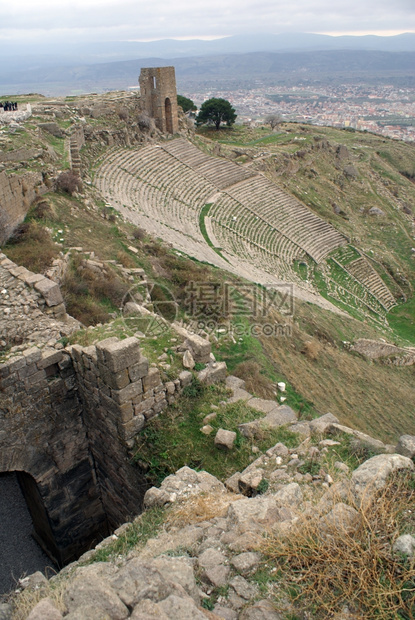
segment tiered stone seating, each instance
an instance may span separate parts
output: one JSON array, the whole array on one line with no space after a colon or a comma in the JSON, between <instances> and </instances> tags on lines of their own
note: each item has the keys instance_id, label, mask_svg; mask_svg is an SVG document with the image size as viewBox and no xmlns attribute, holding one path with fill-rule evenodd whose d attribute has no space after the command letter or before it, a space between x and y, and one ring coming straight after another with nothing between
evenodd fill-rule
<instances>
[{"instance_id":1,"label":"tiered stone seating","mask_svg":"<svg viewBox=\"0 0 415 620\"><path fill-rule=\"evenodd\" d=\"M358 258L357 254L361 255L352 245L348 245L340 248L332 254L332 257L336 259L340 264L345 265L349 263Z\"/></svg>"},{"instance_id":2,"label":"tiered stone seating","mask_svg":"<svg viewBox=\"0 0 415 620\"><path fill-rule=\"evenodd\" d=\"M214 184L218 189L223 189L239 182L245 179L257 176L256 172L250 170L221 158L216 158L205 154L185 140L177 139L164 144L163 148L183 163L189 166Z\"/></svg>"},{"instance_id":3,"label":"tiered stone seating","mask_svg":"<svg viewBox=\"0 0 415 620\"><path fill-rule=\"evenodd\" d=\"M260 175L227 189L228 193L254 212L264 220L305 250L316 262L320 262L332 251L336 248L347 243L344 237L331 226L318 217L293 197L285 193L265 178Z\"/></svg>"},{"instance_id":4,"label":"tiered stone seating","mask_svg":"<svg viewBox=\"0 0 415 620\"><path fill-rule=\"evenodd\" d=\"M378 274L364 257L360 257L346 266L347 271L367 288L379 301L386 310L390 310L397 302L381 278Z\"/></svg>"},{"instance_id":5,"label":"tiered stone seating","mask_svg":"<svg viewBox=\"0 0 415 620\"><path fill-rule=\"evenodd\" d=\"M394 299L381 279L364 258L353 260L356 255L353 249L335 253L336 249L347 245L347 240L330 225L318 217L297 199L281 190L262 175L228 161L207 155L183 139L174 139L157 146L153 145L137 149L112 149L97 168L94 181L103 194L119 209L141 214L152 232L160 228L165 238L181 248L193 248L195 255L203 259L221 256L207 245L201 232L199 219L201 210L206 203L213 202L208 214L210 229L214 237L213 245L229 258L231 267L235 269L239 263L244 265L244 273L249 262L252 266L252 274L270 274L274 277L300 282L298 275L292 269L292 262L310 257L318 263L331 254L345 270L345 286L350 288L350 293L377 311L378 301L387 310L395 304ZM217 259L216 263L224 263L223 259Z\"/></svg>"}]
</instances>

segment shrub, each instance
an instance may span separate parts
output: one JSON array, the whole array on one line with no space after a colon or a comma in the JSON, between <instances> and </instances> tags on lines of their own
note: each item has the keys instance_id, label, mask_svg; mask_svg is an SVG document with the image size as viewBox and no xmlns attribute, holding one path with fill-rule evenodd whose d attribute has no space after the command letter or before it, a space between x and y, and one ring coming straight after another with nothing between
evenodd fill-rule
<instances>
[{"instance_id":1,"label":"shrub","mask_svg":"<svg viewBox=\"0 0 415 620\"><path fill-rule=\"evenodd\" d=\"M253 360L249 360L240 363L235 368L233 372L234 375L244 380L246 384L246 390L251 393L254 393L259 396L265 398L274 398L274 387L271 381L261 373L261 369L258 363Z\"/></svg>"},{"instance_id":2,"label":"shrub","mask_svg":"<svg viewBox=\"0 0 415 620\"><path fill-rule=\"evenodd\" d=\"M124 107L119 107L121 108L118 108L117 112L120 119L120 120L127 121L129 117L129 115L128 108Z\"/></svg>"},{"instance_id":3,"label":"shrub","mask_svg":"<svg viewBox=\"0 0 415 620\"><path fill-rule=\"evenodd\" d=\"M293 528L286 536L270 535L261 547L269 563L272 562L281 569L281 583L303 609L315 612L315 619L332 617L346 605L357 612L359 618L370 620L376 618L386 620L415 618L415 563L393 552L393 544L398 535L407 528L408 514L412 521L415 507L414 473L393 477L385 488L374 497L368 498L359 505L350 497L347 502L356 510L356 518L353 525L335 521L321 520L316 510L313 515L300 515ZM337 502L344 502L344 498L337 497Z\"/></svg>"},{"instance_id":4,"label":"shrub","mask_svg":"<svg viewBox=\"0 0 415 620\"><path fill-rule=\"evenodd\" d=\"M145 239L146 235L146 231L143 229L139 227L138 227L133 230L132 235L136 240L142 241Z\"/></svg>"},{"instance_id":5,"label":"shrub","mask_svg":"<svg viewBox=\"0 0 415 620\"><path fill-rule=\"evenodd\" d=\"M128 291L129 287L125 282L119 279L113 271L104 274L98 274L88 269L83 269L82 258L78 257L72 261L71 269L67 271L62 285L62 289L68 313L86 325L92 325L106 322L110 317L110 312L119 309L123 299Z\"/></svg>"},{"instance_id":6,"label":"shrub","mask_svg":"<svg viewBox=\"0 0 415 620\"><path fill-rule=\"evenodd\" d=\"M317 359L321 350L321 346L319 342L315 340L311 340L304 343L303 348L301 352L309 359L313 361Z\"/></svg>"},{"instance_id":7,"label":"shrub","mask_svg":"<svg viewBox=\"0 0 415 620\"><path fill-rule=\"evenodd\" d=\"M56 215L56 211L55 210L48 200L40 199L34 203L31 214L35 220L49 219L55 219Z\"/></svg>"},{"instance_id":8,"label":"shrub","mask_svg":"<svg viewBox=\"0 0 415 620\"><path fill-rule=\"evenodd\" d=\"M61 191L65 192L72 196L75 192L79 191L80 192L83 188L81 179L77 175L70 171L59 174L57 181L57 189Z\"/></svg>"},{"instance_id":9,"label":"shrub","mask_svg":"<svg viewBox=\"0 0 415 620\"><path fill-rule=\"evenodd\" d=\"M137 122L139 127L141 131L151 131L154 127L154 121L147 115L143 113L142 113L138 115Z\"/></svg>"},{"instance_id":10,"label":"shrub","mask_svg":"<svg viewBox=\"0 0 415 620\"><path fill-rule=\"evenodd\" d=\"M47 230L39 223L35 221L31 221L20 224L7 244L7 254L10 259L34 272L43 272L51 266L54 258L58 255L58 249Z\"/></svg>"}]
</instances>

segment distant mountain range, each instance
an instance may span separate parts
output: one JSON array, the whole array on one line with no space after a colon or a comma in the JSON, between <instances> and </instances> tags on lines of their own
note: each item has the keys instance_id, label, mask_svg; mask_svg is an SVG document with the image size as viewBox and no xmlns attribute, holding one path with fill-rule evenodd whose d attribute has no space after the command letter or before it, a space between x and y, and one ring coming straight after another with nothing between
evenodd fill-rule
<instances>
[{"instance_id":1,"label":"distant mountain range","mask_svg":"<svg viewBox=\"0 0 415 620\"><path fill-rule=\"evenodd\" d=\"M175 64L179 86L184 89L191 84L232 80L233 84L254 79L276 79L286 81L302 79L325 79L329 76L340 77L362 77L380 79L390 76L403 78L415 75L415 34L408 33L390 37L368 36L338 36L298 33L291 34L235 36L210 41L196 40L179 41L174 39L150 42L119 42L72 44L60 44L58 53L45 47L32 48L21 45L14 55L0 43L0 56L8 61L0 64L0 94L36 92L53 95L127 88L136 84L141 67Z\"/></svg>"}]
</instances>

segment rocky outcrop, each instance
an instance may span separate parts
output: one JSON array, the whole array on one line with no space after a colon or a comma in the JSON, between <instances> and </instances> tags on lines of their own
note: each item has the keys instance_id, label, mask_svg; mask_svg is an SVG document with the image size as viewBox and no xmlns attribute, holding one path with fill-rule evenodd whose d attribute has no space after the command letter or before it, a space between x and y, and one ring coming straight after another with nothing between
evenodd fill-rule
<instances>
[{"instance_id":1,"label":"rocky outcrop","mask_svg":"<svg viewBox=\"0 0 415 620\"><path fill-rule=\"evenodd\" d=\"M59 606L46 597L33 609L29 618L33 620L43 617L77 619L104 617L115 620L129 618L134 620L165 619L281 620L289 614L295 615L296 606L283 599L262 599L256 576L257 570L271 567L264 563L262 542L264 535L290 536L302 514L317 519L322 537L352 536L361 525L360 501L363 493L371 497L379 491L393 472L414 471L414 463L409 459L398 454L376 456L363 463L350 477L347 469L340 469L336 483L324 472L314 476L299 473L299 462L318 461L331 444L319 434L315 444L308 438L291 450L279 442L255 461L241 474L240 481L247 473L261 470L271 484L265 493L243 498L232 490L226 491L222 483L206 472L197 472L186 467L165 479L160 489L152 488L146 494L146 505L153 508L161 505L178 506L180 515L186 515L187 507L193 516L188 524L176 520L157 537L150 539L145 546L113 561L82 566L83 559L66 572L69 576L60 587L62 601ZM412 557L415 552L415 534L403 534L394 541L392 552ZM209 506L222 496L221 509L217 516L204 517L203 512L191 512L196 497L200 497ZM106 547L131 527L127 524L105 542ZM315 422L322 427L329 421L325 415ZM84 556L89 562L93 557L93 551ZM60 582L58 576L51 580ZM213 604L209 604L214 592Z\"/></svg>"},{"instance_id":2,"label":"rocky outcrop","mask_svg":"<svg viewBox=\"0 0 415 620\"><path fill-rule=\"evenodd\" d=\"M0 171L0 244L4 244L12 234L16 228L24 219L34 199L48 191L48 187L45 185L43 176L41 172L26 172L23 174L7 174L3 171Z\"/></svg>"},{"instance_id":3,"label":"rocky outcrop","mask_svg":"<svg viewBox=\"0 0 415 620\"><path fill-rule=\"evenodd\" d=\"M0 348L11 348L12 354L14 346L23 349L34 344L38 346L55 346L58 340L68 335L79 328L79 322L67 315L61 292L58 284L40 274L36 274L16 264L0 252Z\"/></svg>"}]
</instances>

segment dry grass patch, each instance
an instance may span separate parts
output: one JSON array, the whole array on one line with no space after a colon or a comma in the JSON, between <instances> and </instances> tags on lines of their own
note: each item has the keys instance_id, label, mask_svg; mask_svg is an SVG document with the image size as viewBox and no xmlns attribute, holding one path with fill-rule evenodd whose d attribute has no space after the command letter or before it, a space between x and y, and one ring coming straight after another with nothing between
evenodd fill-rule
<instances>
[{"instance_id":1,"label":"dry grass patch","mask_svg":"<svg viewBox=\"0 0 415 620\"><path fill-rule=\"evenodd\" d=\"M265 375L261 373L261 369L258 363L253 360L249 360L240 363L235 367L233 374L245 381L245 389L249 392L263 398L269 399L273 399L275 395L275 388L271 381Z\"/></svg>"},{"instance_id":2,"label":"dry grass patch","mask_svg":"<svg viewBox=\"0 0 415 620\"><path fill-rule=\"evenodd\" d=\"M310 340L305 342L303 347L302 352L308 359L313 361L317 359L321 350L321 345L318 341L314 340Z\"/></svg>"},{"instance_id":3,"label":"dry grass patch","mask_svg":"<svg viewBox=\"0 0 415 620\"><path fill-rule=\"evenodd\" d=\"M25 620L36 605L44 598L49 598L54 605L63 613L66 609L63 599L64 592L68 585L69 579L58 579L48 582L35 589L28 588L17 594L12 594L9 600L13 610L12 615L12 620Z\"/></svg>"},{"instance_id":4,"label":"dry grass patch","mask_svg":"<svg viewBox=\"0 0 415 620\"><path fill-rule=\"evenodd\" d=\"M22 265L28 269L36 273L42 273L48 269L52 264L53 260L59 255L59 248L53 241L50 234L39 222L33 221L21 223L14 233L13 237L9 240L4 250L9 259L13 261L18 265Z\"/></svg>"},{"instance_id":5,"label":"dry grass patch","mask_svg":"<svg viewBox=\"0 0 415 620\"><path fill-rule=\"evenodd\" d=\"M239 499L243 499L243 496L238 494L216 491L218 492L205 493L194 495L177 504L172 507L167 516L165 523L167 528L176 527L181 527L192 524L210 520L216 517L225 517L230 504Z\"/></svg>"},{"instance_id":6,"label":"dry grass patch","mask_svg":"<svg viewBox=\"0 0 415 620\"><path fill-rule=\"evenodd\" d=\"M296 604L308 611L313 611L316 618L326 618L337 612L345 605L359 614L359 618L370 620L377 618L384 620L400 619L409 620L415 618L415 558L409 559L393 551L393 542L408 528L408 519L412 520L411 528L414 532L415 494L415 478L414 473L393 477L386 488L368 501L345 508L354 516L352 524L349 518L323 519L316 513L313 517L301 515L292 530L286 537L271 535L263 542L261 550L281 573L281 584L292 596Z\"/></svg>"}]
</instances>

